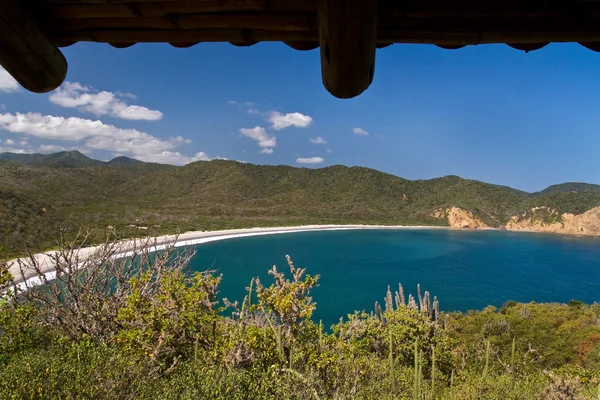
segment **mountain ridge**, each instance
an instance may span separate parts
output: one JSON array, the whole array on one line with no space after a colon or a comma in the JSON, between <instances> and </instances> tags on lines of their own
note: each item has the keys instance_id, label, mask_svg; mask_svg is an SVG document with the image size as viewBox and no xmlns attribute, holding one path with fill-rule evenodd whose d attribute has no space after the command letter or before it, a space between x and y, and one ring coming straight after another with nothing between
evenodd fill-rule
<instances>
[{"instance_id":1,"label":"mountain ridge","mask_svg":"<svg viewBox=\"0 0 600 400\"><path fill-rule=\"evenodd\" d=\"M85 168L99 166L117 166L146 165L150 164L177 167L183 167L198 163L208 162L206 161L197 161L181 166L174 166L170 164L162 164L147 162L124 156L119 156L107 161L98 160L87 156L76 150L70 150L53 153L44 154L40 153L20 153L6 152L0 153L0 160L15 162L35 166L48 166L58 168ZM539 191L530 192L504 185L489 183L473 179L465 178L452 174L429 179L417 179L411 181L431 181L437 179L457 179L465 181L471 181L483 183L516 192L530 195L560 193L568 193L589 191L600 192L600 184L595 184L580 182L567 182L551 185ZM299 169L318 170L332 168L348 168L365 169L372 170L393 176L397 178L409 181L408 179L392 174L360 166L348 166L340 164L319 168L296 167L283 164L279 165L270 165L250 164L260 166L286 167ZM215 159L209 162L228 162L246 164L245 162L240 162L232 160ZM53 160L63 160L62 164Z\"/></svg>"},{"instance_id":2,"label":"mountain ridge","mask_svg":"<svg viewBox=\"0 0 600 400\"><path fill-rule=\"evenodd\" d=\"M580 182L566 182L564 183L552 185L542 190L541 193L565 193L576 192L589 191L600 192L600 185Z\"/></svg>"},{"instance_id":3,"label":"mountain ridge","mask_svg":"<svg viewBox=\"0 0 600 400\"><path fill-rule=\"evenodd\" d=\"M557 227L565 214L579 215L600 205L600 191L587 190L588 186L578 186L582 191L553 190L529 193L499 185L461 178L453 175L426 180L410 180L365 167L332 166L316 169L287 166L256 165L227 160L199 161L182 166L147 163L127 158L117 158L115 162L103 162L86 167L73 167L72 163L36 163L30 164L0 160L0 190L12 193L11 207L5 207L6 233L19 221L12 210L52 209L52 222L45 213L29 219L31 231L40 230L40 225L52 226L59 223L73 231L80 226L93 228L101 232L108 226L120 228L133 226L156 227L156 234L167 234L179 231L332 223L340 224L435 225L466 227L491 227L504 229L518 215L521 226L527 227L553 223ZM134 227L123 235L141 234ZM77 154L66 154L68 159L83 159ZM0 246L14 252L13 248L0 240ZM64 161L64 154L49 159ZM25 202L25 207L14 206L13 202ZM532 221L525 225L521 223L523 217ZM585 227L597 225L585 223ZM552 211L545 212L543 206Z\"/></svg>"}]
</instances>

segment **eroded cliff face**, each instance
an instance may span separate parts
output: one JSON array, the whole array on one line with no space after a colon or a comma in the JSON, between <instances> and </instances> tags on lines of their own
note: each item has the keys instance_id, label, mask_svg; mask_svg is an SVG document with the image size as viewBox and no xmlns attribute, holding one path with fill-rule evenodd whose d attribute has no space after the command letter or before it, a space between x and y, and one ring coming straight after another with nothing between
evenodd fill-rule
<instances>
[{"instance_id":1,"label":"eroded cliff face","mask_svg":"<svg viewBox=\"0 0 600 400\"><path fill-rule=\"evenodd\" d=\"M531 231L588 235L600 235L600 206L591 209L582 214L577 215L568 213L559 214L556 210L551 209L548 207L536 207L527 212L517 216L513 216L505 226L507 230L522 231Z\"/></svg>"},{"instance_id":2,"label":"eroded cliff face","mask_svg":"<svg viewBox=\"0 0 600 400\"><path fill-rule=\"evenodd\" d=\"M561 213L549 207L542 206L540 207L535 207L518 215L511 217L508 223L500 228L513 231L526 231L568 234L587 235L600 235L600 206L591 209L581 214ZM444 209L441 208L434 211L430 214L433 218L446 219L450 227L465 229L475 229L488 227L485 223L473 215L470 211L457 207L451 207ZM499 226L491 226L495 229Z\"/></svg>"},{"instance_id":3,"label":"eroded cliff face","mask_svg":"<svg viewBox=\"0 0 600 400\"><path fill-rule=\"evenodd\" d=\"M458 207L451 207L446 209L438 209L431 213L432 217L443 219L447 219L448 223L450 227L465 229L471 229L484 228L488 226L477 218L473 216L471 212Z\"/></svg>"}]
</instances>

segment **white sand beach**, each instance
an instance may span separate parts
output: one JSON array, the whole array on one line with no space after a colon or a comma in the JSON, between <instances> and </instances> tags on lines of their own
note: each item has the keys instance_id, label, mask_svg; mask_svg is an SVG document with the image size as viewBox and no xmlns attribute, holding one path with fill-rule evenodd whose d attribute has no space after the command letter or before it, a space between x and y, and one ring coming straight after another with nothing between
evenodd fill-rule
<instances>
[{"instance_id":1,"label":"white sand beach","mask_svg":"<svg viewBox=\"0 0 600 400\"><path fill-rule=\"evenodd\" d=\"M306 225L302 226L237 229L213 231L196 231L188 232L177 235L166 235L157 237L155 242L156 246L153 250L160 250L173 244L177 247L194 245L216 241L244 237L313 231L336 230L377 229L449 229L445 227L421 226L393 226L371 225ZM10 272L15 279L15 284L21 287L25 286L24 282L32 284L39 282L34 271L26 271L23 277L20 271L19 264L19 259L13 259L8 262ZM48 279L54 279L54 262L52 256L57 252L49 251L50 252L39 253L34 256L37 262ZM122 241L118 244L120 248L118 256L122 257L127 256L135 244L136 239ZM81 263L96 252L99 246L81 248L77 255ZM21 261L27 263L32 261L21 257Z\"/></svg>"}]
</instances>

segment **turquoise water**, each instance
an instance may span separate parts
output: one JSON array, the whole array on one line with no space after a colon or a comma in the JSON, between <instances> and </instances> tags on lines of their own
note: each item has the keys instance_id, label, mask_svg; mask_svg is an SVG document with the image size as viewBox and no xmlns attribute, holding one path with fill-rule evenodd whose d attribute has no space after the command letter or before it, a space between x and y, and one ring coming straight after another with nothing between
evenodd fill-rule
<instances>
[{"instance_id":1,"label":"turquoise water","mask_svg":"<svg viewBox=\"0 0 600 400\"><path fill-rule=\"evenodd\" d=\"M284 257L288 253L297 267L307 268L308 273L321 275L320 286L314 290L313 297L317 304L316 318L330 324L356 309L371 311L376 300L382 303L388 284L397 289L398 281L403 284L406 294L415 294L417 283L439 298L441 309L446 311L480 309L488 305L500 306L508 300L546 302L566 302L574 298L588 303L600 300L600 239L565 236L494 231L429 230L364 230L308 232L250 237L226 240L198 245L197 254L192 261L192 268L196 270L217 269L223 276L220 297L226 297L230 300L241 300L252 277L259 276L265 285L272 282L266 271L274 264L282 271L290 272Z\"/></svg>"}]
</instances>

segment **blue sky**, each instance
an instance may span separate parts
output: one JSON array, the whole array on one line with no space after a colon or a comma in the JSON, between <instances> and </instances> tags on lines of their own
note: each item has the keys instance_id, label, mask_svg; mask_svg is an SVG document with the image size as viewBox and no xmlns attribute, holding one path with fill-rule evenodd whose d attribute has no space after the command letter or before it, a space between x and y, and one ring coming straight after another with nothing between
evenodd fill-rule
<instances>
[{"instance_id":1,"label":"blue sky","mask_svg":"<svg viewBox=\"0 0 600 400\"><path fill-rule=\"evenodd\" d=\"M575 44L554 44L526 54L503 45L474 46L452 51L426 45L397 45L378 50L374 84L358 98L343 100L332 97L321 85L319 51L298 52L278 43L262 43L245 49L227 44L200 44L188 49L177 49L164 44L139 44L126 49L116 49L104 44L82 43L63 49L69 63L68 82L57 91L45 95L33 94L19 88L0 70L0 151L51 152L63 149L78 149L95 158L108 159L120 154L151 161L180 164L200 159L223 158L261 164L284 164L314 168L337 164L366 166L410 179L425 179L452 174L532 191L565 181L600 183L600 55Z\"/></svg>"}]
</instances>

